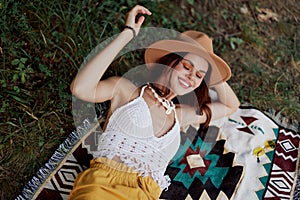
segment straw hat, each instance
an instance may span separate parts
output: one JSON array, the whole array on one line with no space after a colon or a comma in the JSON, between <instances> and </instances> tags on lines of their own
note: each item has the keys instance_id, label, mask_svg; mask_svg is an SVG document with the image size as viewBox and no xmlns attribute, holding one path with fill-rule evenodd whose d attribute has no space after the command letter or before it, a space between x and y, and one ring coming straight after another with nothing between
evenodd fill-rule
<instances>
[{"instance_id":1,"label":"straw hat","mask_svg":"<svg viewBox=\"0 0 300 200\"><path fill-rule=\"evenodd\" d=\"M187 31L182 33L174 40L161 40L152 44L146 49L145 54L145 61L149 69L152 69L159 60L162 57L170 53L182 52L186 52L195 54L201 56L209 62L211 66L211 76L208 78L207 83L210 86L212 86L228 80L231 75L231 71L227 63L213 52L212 39L210 38L204 33L196 31Z\"/></svg>"}]
</instances>

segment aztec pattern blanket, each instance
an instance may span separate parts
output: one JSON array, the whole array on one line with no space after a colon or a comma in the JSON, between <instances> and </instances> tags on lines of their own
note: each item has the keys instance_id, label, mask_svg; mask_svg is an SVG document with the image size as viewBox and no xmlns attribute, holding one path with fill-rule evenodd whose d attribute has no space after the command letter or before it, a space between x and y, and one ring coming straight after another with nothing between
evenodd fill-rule
<instances>
[{"instance_id":1,"label":"aztec pattern blanket","mask_svg":"<svg viewBox=\"0 0 300 200\"><path fill-rule=\"evenodd\" d=\"M233 199L237 200L274 199L300 199L300 189L299 176L297 179L298 166L300 131L294 127L281 124L275 116L271 117L252 107L242 107L236 112L227 118L212 122L210 128L204 133L198 131L197 127L190 126L187 130L182 131L181 146L169 165L166 172L170 177L172 182L167 191L162 192L160 199L185 200L189 199L222 200ZM44 200L51 199L67 199L76 175L89 166L89 162L92 157L90 152L96 150L98 136L102 133L98 122L92 124L85 120L84 125L73 132L57 150L46 165L40 169L16 199L40 199ZM269 144L274 142L274 146Z\"/></svg>"}]
</instances>

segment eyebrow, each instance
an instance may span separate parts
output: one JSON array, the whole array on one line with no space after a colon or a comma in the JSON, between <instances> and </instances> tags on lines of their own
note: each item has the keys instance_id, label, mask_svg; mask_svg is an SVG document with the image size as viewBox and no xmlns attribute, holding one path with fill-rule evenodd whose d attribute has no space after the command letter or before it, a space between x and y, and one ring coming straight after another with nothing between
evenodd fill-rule
<instances>
[{"instance_id":1,"label":"eyebrow","mask_svg":"<svg viewBox=\"0 0 300 200\"><path fill-rule=\"evenodd\" d=\"M184 58L182 59L188 62L195 68L195 66L193 62L187 59ZM203 70L199 69L201 70L197 70L203 73L207 73L208 72Z\"/></svg>"}]
</instances>

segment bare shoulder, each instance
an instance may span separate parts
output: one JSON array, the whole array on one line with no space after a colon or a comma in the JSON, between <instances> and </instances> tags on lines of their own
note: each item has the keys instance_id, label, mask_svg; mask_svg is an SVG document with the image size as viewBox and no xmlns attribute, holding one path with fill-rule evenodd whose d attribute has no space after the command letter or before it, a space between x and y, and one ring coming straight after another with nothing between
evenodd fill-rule
<instances>
[{"instance_id":1,"label":"bare shoulder","mask_svg":"<svg viewBox=\"0 0 300 200\"><path fill-rule=\"evenodd\" d=\"M123 95L124 92L126 94L131 93L137 89L137 87L129 80L123 77L116 76L112 76L114 77L109 78L111 82L113 82L114 87L115 85L115 91L119 94Z\"/></svg>"},{"instance_id":2,"label":"bare shoulder","mask_svg":"<svg viewBox=\"0 0 300 200\"><path fill-rule=\"evenodd\" d=\"M106 79L100 81L97 86L96 93L94 102L103 102L109 100L114 101L114 100L119 98L123 96L125 91L130 91L135 89L136 88L133 83L132 84L129 80L122 77L117 76L113 76Z\"/></svg>"},{"instance_id":3,"label":"bare shoulder","mask_svg":"<svg viewBox=\"0 0 300 200\"><path fill-rule=\"evenodd\" d=\"M113 88L110 89L114 92L112 92L112 95L110 99L111 101L111 109L112 111L121 106L127 103L137 96L139 91L139 88L136 86L129 80L125 78L117 76L113 76L115 77L111 77L106 81L109 81Z\"/></svg>"}]
</instances>

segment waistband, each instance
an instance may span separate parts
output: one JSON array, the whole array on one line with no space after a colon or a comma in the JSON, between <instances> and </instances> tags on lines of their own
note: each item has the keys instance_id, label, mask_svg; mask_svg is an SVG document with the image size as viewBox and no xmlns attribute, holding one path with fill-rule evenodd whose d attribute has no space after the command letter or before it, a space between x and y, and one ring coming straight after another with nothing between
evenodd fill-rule
<instances>
[{"instance_id":1,"label":"waistband","mask_svg":"<svg viewBox=\"0 0 300 200\"><path fill-rule=\"evenodd\" d=\"M96 158L90 161L90 168L79 174L75 181L73 190L70 195L71 199L80 199L78 195L90 196L99 195L104 195L108 190L110 194L124 195L125 199L141 199L139 198L135 198L141 194L145 195L143 199L158 199L161 192L159 185L149 176L144 177L139 175L139 173L133 171L133 169L129 167L122 163L106 158Z\"/></svg>"}]
</instances>

